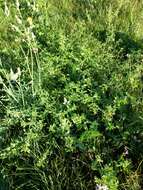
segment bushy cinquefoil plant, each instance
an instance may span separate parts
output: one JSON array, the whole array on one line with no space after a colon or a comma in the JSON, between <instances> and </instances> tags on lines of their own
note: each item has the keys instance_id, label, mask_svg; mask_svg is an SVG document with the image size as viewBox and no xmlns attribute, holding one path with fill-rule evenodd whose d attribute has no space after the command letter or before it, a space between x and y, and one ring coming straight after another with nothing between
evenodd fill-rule
<instances>
[{"instance_id":1,"label":"bushy cinquefoil plant","mask_svg":"<svg viewBox=\"0 0 143 190\"><path fill-rule=\"evenodd\" d=\"M45 14L51 18L46 11L43 13L39 10L46 5L41 1L41 7L36 7L36 4L27 4L26 2L15 10L23 24L15 25L14 22L11 29L11 33L16 41L16 49L7 48L1 51L0 81L1 109L1 116L0 143L1 147L0 154L1 168L2 174L9 185L9 189L54 189L95 189L105 187L112 190L120 189L122 184L132 172L140 169L143 152L142 134L142 74L143 72L141 47L134 41L131 47L126 45L126 34L122 36L117 37L118 33L114 31L98 31L94 33L86 29L86 23L79 21L75 22L72 28L67 24L72 33L68 33L64 28L59 29L51 24L49 19L46 20ZM99 36L101 32L106 33L103 40ZM140 183L136 187L140 188ZM7 57L7 63L4 62ZM24 10L28 10L25 14Z\"/></svg>"}]
</instances>

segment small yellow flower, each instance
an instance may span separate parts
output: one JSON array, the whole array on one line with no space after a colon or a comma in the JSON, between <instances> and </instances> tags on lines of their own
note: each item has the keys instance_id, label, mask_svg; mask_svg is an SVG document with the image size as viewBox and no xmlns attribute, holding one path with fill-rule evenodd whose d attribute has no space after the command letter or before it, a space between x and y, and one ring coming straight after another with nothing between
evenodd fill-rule
<instances>
[{"instance_id":1,"label":"small yellow flower","mask_svg":"<svg viewBox=\"0 0 143 190\"><path fill-rule=\"evenodd\" d=\"M32 17L28 17L27 19L27 23L28 22L31 27L33 23Z\"/></svg>"}]
</instances>

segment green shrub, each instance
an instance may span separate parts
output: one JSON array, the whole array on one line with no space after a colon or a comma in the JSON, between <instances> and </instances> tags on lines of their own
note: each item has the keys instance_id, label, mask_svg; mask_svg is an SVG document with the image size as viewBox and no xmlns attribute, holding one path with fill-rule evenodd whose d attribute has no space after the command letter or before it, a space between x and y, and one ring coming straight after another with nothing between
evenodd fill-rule
<instances>
[{"instance_id":1,"label":"green shrub","mask_svg":"<svg viewBox=\"0 0 143 190\"><path fill-rule=\"evenodd\" d=\"M47 190L74 189L96 189L97 185L106 185L110 190L123 189L130 189L130 180L133 185L133 189L141 189L141 180L142 166L143 145L142 140L143 135L142 120L143 116L142 109L142 83L143 63L142 46L139 39L139 35L129 30L128 20L133 8L133 1L125 4L117 1L117 4L107 1L76 1L61 1L58 5L56 0L47 2L42 0L37 2L24 0L16 7L15 2L7 4L3 2L1 10L1 17L4 18L5 5L9 9L10 13L6 18L4 22L4 26L0 29L1 33L0 38L2 42L0 54L1 58L0 67L0 93L1 99L0 122L1 126L0 133L0 152L1 172L3 177L9 185L9 189L43 189ZM119 11L119 20L114 24L112 17L117 11ZM122 23L122 19L125 15L129 15L125 20L127 27ZM115 12L109 15L108 8L110 7L112 11L115 7ZM132 180L131 176L135 173L137 177ZM133 19L130 26L136 26ZM101 13L104 13L101 24L97 23L102 20ZM97 11L96 5L98 5L100 14ZM16 15L15 19L12 19L12 15ZM14 39L13 44L9 39ZM6 30L6 34L2 33Z\"/></svg>"}]
</instances>

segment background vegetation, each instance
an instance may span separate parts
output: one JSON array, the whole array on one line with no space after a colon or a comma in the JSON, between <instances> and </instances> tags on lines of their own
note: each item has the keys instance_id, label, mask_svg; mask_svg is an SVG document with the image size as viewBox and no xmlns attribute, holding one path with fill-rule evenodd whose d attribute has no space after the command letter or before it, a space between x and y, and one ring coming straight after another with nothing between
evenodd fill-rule
<instances>
[{"instance_id":1,"label":"background vegetation","mask_svg":"<svg viewBox=\"0 0 143 190\"><path fill-rule=\"evenodd\" d=\"M143 18L143 2L139 0L44 0L15 0L8 1L0 0L0 168L1 172L0 179L0 190L70 190L102 190L141 190L143 186L143 98Z\"/></svg>"}]
</instances>

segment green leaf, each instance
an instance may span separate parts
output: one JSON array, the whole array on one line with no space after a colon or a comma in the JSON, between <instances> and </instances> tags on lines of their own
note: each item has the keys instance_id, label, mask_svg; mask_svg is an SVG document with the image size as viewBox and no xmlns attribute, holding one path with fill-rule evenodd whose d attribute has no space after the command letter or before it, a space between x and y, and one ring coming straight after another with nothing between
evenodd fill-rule
<instances>
[{"instance_id":1,"label":"green leaf","mask_svg":"<svg viewBox=\"0 0 143 190\"><path fill-rule=\"evenodd\" d=\"M101 136L101 134L97 131L93 130L90 130L86 131L81 135L80 140L81 142L86 141L93 139L94 139Z\"/></svg>"}]
</instances>

